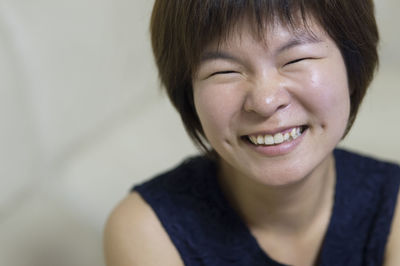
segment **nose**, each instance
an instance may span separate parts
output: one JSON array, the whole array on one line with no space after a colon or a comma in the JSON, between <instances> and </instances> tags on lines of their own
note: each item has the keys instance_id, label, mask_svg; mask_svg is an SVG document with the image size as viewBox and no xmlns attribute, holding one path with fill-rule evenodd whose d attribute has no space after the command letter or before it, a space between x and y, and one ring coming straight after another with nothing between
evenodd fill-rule
<instances>
[{"instance_id":1,"label":"nose","mask_svg":"<svg viewBox=\"0 0 400 266\"><path fill-rule=\"evenodd\" d=\"M256 113L261 116L265 117L269 117L280 110L284 109L289 106L291 101L291 97L290 93L286 87L283 80L278 77L265 76L265 77L259 79L251 85L246 95L243 107L244 111L250 113Z\"/></svg>"}]
</instances>

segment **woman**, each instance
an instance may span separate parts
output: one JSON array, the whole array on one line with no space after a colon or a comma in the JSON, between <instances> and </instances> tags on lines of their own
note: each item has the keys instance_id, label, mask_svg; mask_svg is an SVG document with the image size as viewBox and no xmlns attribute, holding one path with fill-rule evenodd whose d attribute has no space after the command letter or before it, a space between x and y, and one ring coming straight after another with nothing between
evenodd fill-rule
<instances>
[{"instance_id":1,"label":"woman","mask_svg":"<svg viewBox=\"0 0 400 266\"><path fill-rule=\"evenodd\" d=\"M132 192L112 213L105 231L105 251L108 265L326 265L400 265L400 210L396 210L400 178L400 167L334 148L351 128L366 90L372 79L378 60L377 51L378 37L372 0L317 0L311 1L235 0L156 0L151 21L152 44L161 80L180 115L190 136L203 149L205 156L189 159L176 168L134 188Z\"/></svg>"}]
</instances>

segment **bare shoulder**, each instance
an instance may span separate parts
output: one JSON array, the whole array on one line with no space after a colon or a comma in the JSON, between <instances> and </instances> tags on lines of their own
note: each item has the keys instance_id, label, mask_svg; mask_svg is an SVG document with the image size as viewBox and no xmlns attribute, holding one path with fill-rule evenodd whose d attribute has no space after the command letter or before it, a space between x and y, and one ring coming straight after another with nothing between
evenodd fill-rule
<instances>
[{"instance_id":1,"label":"bare shoulder","mask_svg":"<svg viewBox=\"0 0 400 266\"><path fill-rule=\"evenodd\" d=\"M118 204L111 214L106 224L104 234L104 249L107 266L127 266L142 265L146 266L171 265L184 265L176 249L152 209L141 197L138 193L133 192Z\"/></svg>"},{"instance_id":2,"label":"bare shoulder","mask_svg":"<svg viewBox=\"0 0 400 266\"><path fill-rule=\"evenodd\" d=\"M399 193L395 212L394 217L391 228L391 233L390 233L386 249L384 266L396 266L400 265L400 193Z\"/></svg>"}]
</instances>

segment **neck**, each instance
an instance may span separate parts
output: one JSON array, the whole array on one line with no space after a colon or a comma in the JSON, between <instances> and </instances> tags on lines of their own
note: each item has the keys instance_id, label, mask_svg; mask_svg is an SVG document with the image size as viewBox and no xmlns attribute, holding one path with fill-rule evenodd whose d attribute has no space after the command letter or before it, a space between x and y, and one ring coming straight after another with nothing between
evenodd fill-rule
<instances>
[{"instance_id":1,"label":"neck","mask_svg":"<svg viewBox=\"0 0 400 266\"><path fill-rule=\"evenodd\" d=\"M335 177L334 159L331 154L313 172L296 183L277 187L273 187L258 183L248 178L230 175L229 178L224 178L224 166L221 167L220 180L223 191L234 208L239 214L250 229L257 231L270 232L281 234L299 234L306 231L315 224L320 222L323 217L329 216L333 201Z\"/></svg>"}]
</instances>

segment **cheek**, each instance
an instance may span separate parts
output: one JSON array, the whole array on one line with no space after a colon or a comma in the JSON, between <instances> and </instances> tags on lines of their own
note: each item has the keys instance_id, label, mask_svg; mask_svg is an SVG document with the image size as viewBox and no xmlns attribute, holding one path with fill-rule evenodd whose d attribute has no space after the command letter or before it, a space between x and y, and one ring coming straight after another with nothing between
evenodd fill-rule
<instances>
[{"instance_id":1,"label":"cheek","mask_svg":"<svg viewBox=\"0 0 400 266\"><path fill-rule=\"evenodd\" d=\"M194 85L194 100L196 111L202 125L204 131L208 139L212 138L211 134L220 134L232 128L235 115L241 110L241 97L236 89L232 86L220 85L218 86Z\"/></svg>"},{"instance_id":2,"label":"cheek","mask_svg":"<svg viewBox=\"0 0 400 266\"><path fill-rule=\"evenodd\" d=\"M310 76L308 89L310 89L311 93L307 93L307 98L305 98L311 111L324 126L333 126L340 130L344 130L347 124L350 111L350 100L347 77L347 74L344 65L336 64L336 68L331 68L327 67L323 69L325 71L317 70L312 72Z\"/></svg>"}]
</instances>

